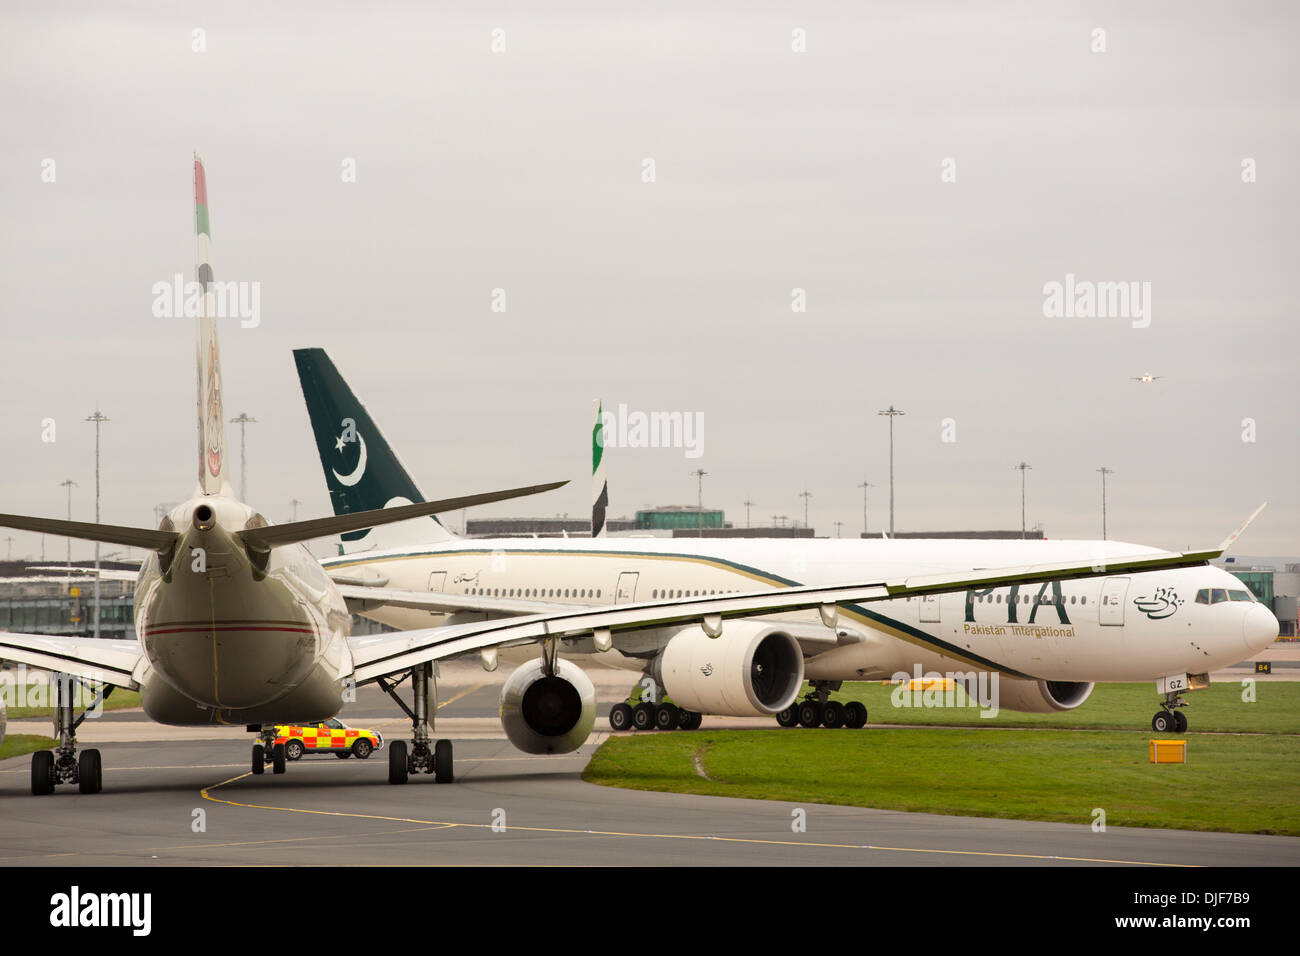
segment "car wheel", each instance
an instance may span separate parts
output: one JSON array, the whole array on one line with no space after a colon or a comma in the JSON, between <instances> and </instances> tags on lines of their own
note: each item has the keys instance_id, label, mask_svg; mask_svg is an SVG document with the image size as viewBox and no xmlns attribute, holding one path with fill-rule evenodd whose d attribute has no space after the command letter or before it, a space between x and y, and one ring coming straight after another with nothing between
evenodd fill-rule
<instances>
[{"instance_id":1,"label":"car wheel","mask_svg":"<svg viewBox=\"0 0 1300 956\"><path fill-rule=\"evenodd\" d=\"M285 756L288 761L295 761L300 759L304 754L304 746L302 742L298 740L291 740L285 744Z\"/></svg>"},{"instance_id":2,"label":"car wheel","mask_svg":"<svg viewBox=\"0 0 1300 956\"><path fill-rule=\"evenodd\" d=\"M374 748L372 742L368 739L362 738L355 741L350 751L360 760L365 760L370 756Z\"/></svg>"}]
</instances>

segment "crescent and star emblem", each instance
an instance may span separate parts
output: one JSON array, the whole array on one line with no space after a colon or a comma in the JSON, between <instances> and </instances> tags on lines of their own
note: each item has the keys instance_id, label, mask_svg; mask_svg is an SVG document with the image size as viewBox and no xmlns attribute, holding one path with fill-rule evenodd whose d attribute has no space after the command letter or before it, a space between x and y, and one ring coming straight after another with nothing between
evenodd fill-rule
<instances>
[{"instance_id":1,"label":"crescent and star emblem","mask_svg":"<svg viewBox=\"0 0 1300 956\"><path fill-rule=\"evenodd\" d=\"M332 469L335 479L341 484L347 487L355 486L364 475L367 461L367 452L364 438L360 432L356 432L356 439L359 445L359 454L357 463L353 471L346 475ZM336 441L336 450L341 452L347 443L341 435Z\"/></svg>"}]
</instances>

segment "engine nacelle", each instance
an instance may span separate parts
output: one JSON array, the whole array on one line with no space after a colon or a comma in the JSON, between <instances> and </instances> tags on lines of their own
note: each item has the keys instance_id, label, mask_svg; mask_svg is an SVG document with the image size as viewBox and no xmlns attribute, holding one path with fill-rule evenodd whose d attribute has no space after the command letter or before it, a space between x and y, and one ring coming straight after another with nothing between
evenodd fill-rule
<instances>
[{"instance_id":1,"label":"engine nacelle","mask_svg":"<svg viewBox=\"0 0 1300 956\"><path fill-rule=\"evenodd\" d=\"M732 716L769 716L788 708L797 697L804 681L804 657L798 641L779 624L735 620L723 622L721 636L712 639L698 625L685 628L671 638L655 663L655 675L676 705L699 713Z\"/></svg>"},{"instance_id":2,"label":"engine nacelle","mask_svg":"<svg viewBox=\"0 0 1300 956\"><path fill-rule=\"evenodd\" d=\"M1093 691L1094 683L1065 682L1041 680L1036 681L1000 678L998 707L1018 712L1047 713L1073 710L1085 702Z\"/></svg>"},{"instance_id":3,"label":"engine nacelle","mask_svg":"<svg viewBox=\"0 0 1300 956\"><path fill-rule=\"evenodd\" d=\"M564 659L556 659L556 675L548 677L541 658L523 664L513 671L502 687L500 703L500 718L508 739L518 749L529 754L562 754L574 751L584 743L591 733L596 717L596 696L593 684L580 667Z\"/></svg>"}]
</instances>

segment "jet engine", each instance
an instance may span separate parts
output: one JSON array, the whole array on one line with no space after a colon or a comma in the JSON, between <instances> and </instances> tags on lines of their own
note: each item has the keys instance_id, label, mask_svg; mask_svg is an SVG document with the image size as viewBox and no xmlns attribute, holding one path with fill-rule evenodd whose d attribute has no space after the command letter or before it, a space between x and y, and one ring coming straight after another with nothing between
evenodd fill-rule
<instances>
[{"instance_id":1,"label":"jet engine","mask_svg":"<svg viewBox=\"0 0 1300 956\"><path fill-rule=\"evenodd\" d=\"M999 682L999 708L1018 712L1047 713L1073 710L1085 702L1093 691L1094 683L1067 682L1040 680L1036 681L1002 678Z\"/></svg>"},{"instance_id":2,"label":"jet engine","mask_svg":"<svg viewBox=\"0 0 1300 956\"><path fill-rule=\"evenodd\" d=\"M500 703L500 717L508 739L518 749L529 754L562 754L574 751L586 741L593 729L596 716L596 699L594 685L580 667L563 659L556 659L554 675L547 675L543 658L523 664L513 671L502 687Z\"/></svg>"},{"instance_id":3,"label":"jet engine","mask_svg":"<svg viewBox=\"0 0 1300 956\"><path fill-rule=\"evenodd\" d=\"M686 627L671 638L655 663L655 675L677 706L700 713L731 716L767 716L778 713L791 705L798 695L804 681L804 658L799 643L779 624L738 620L723 622L721 636L711 637L699 626Z\"/></svg>"}]
</instances>

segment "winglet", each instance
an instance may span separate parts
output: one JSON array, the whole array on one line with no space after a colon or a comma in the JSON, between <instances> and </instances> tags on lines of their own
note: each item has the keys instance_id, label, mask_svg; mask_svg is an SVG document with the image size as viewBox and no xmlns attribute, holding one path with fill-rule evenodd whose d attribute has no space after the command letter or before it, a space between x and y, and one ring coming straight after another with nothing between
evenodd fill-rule
<instances>
[{"instance_id":1,"label":"winglet","mask_svg":"<svg viewBox=\"0 0 1300 956\"><path fill-rule=\"evenodd\" d=\"M1256 518L1267 506L1267 500L1257 508L1246 520L1242 525L1221 542L1219 549L1220 553L1226 552L1228 549Z\"/></svg>"}]
</instances>

